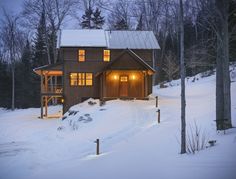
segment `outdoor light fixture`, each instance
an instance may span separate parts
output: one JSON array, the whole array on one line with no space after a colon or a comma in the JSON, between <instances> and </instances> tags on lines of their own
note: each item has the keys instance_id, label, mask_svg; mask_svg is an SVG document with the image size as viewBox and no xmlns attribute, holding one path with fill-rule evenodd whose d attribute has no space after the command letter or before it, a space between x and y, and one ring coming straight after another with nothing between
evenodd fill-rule
<instances>
[{"instance_id":1,"label":"outdoor light fixture","mask_svg":"<svg viewBox=\"0 0 236 179\"><path fill-rule=\"evenodd\" d=\"M62 97L61 102L62 103L64 103L64 99Z\"/></svg>"},{"instance_id":2,"label":"outdoor light fixture","mask_svg":"<svg viewBox=\"0 0 236 179\"><path fill-rule=\"evenodd\" d=\"M132 79L135 80L136 78L136 76L134 75L132 75Z\"/></svg>"},{"instance_id":3,"label":"outdoor light fixture","mask_svg":"<svg viewBox=\"0 0 236 179\"><path fill-rule=\"evenodd\" d=\"M116 76L115 74L113 77L114 80L117 80L118 78L117 74Z\"/></svg>"}]
</instances>

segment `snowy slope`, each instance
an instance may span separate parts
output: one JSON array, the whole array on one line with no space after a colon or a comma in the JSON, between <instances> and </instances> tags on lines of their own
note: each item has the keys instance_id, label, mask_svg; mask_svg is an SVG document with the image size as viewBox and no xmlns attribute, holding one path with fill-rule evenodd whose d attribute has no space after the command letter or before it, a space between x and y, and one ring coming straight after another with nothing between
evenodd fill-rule
<instances>
[{"instance_id":1,"label":"snowy slope","mask_svg":"<svg viewBox=\"0 0 236 179\"><path fill-rule=\"evenodd\" d=\"M209 140L217 140L216 146L205 149L195 154L179 155L180 147L178 141L180 134L180 90L179 81L173 81L171 86L160 90L159 86L154 87L154 94L159 96L159 107L161 111L161 123L157 125L157 115L155 105L155 101L153 97L148 101L133 100L129 101L113 100L100 107L98 101L91 99L83 103L73 106L65 116L65 120L45 120L37 119L41 109L33 109L17 110L13 112L0 109L0 179L11 179L68 178L91 179L95 178L108 179L147 179L157 178L164 179L180 178L197 179L206 179L210 178L219 179L236 179L236 129L227 130L225 135L221 132L216 132L215 125L215 75L203 78L198 74L198 79L193 82L193 78L186 79L187 115L187 126L192 125L195 121L205 133ZM232 83L231 87L232 95L232 111L233 125L236 126L236 74L235 68L231 73ZM95 138L101 139L101 156L95 156ZM59 110L60 106L50 108L55 111ZM97 103L89 106L88 101Z\"/></svg>"}]
</instances>

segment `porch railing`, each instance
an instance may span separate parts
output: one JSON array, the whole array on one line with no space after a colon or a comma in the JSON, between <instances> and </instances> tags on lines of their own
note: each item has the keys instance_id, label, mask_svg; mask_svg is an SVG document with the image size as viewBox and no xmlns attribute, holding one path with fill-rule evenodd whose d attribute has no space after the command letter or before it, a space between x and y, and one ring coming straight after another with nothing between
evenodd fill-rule
<instances>
[{"instance_id":1,"label":"porch railing","mask_svg":"<svg viewBox=\"0 0 236 179\"><path fill-rule=\"evenodd\" d=\"M41 93L49 93L62 94L63 90L63 88L61 84L57 85L50 85L50 84L46 86L44 84L41 90Z\"/></svg>"}]
</instances>

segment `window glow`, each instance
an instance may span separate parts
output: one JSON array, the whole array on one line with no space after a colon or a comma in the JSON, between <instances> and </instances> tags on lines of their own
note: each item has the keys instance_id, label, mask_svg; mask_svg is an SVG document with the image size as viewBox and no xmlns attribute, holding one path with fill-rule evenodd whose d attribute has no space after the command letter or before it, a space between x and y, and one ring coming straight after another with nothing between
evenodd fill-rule
<instances>
[{"instance_id":1,"label":"window glow","mask_svg":"<svg viewBox=\"0 0 236 179\"><path fill-rule=\"evenodd\" d=\"M121 82L127 82L128 81L128 77L126 76L121 76L120 79Z\"/></svg>"},{"instance_id":2,"label":"window glow","mask_svg":"<svg viewBox=\"0 0 236 179\"><path fill-rule=\"evenodd\" d=\"M70 85L73 86L77 86L77 73L71 73L70 76Z\"/></svg>"},{"instance_id":3,"label":"window glow","mask_svg":"<svg viewBox=\"0 0 236 179\"><path fill-rule=\"evenodd\" d=\"M84 62L85 60L85 50L79 50L78 54L78 58L79 62Z\"/></svg>"},{"instance_id":4,"label":"window glow","mask_svg":"<svg viewBox=\"0 0 236 179\"><path fill-rule=\"evenodd\" d=\"M103 60L107 62L111 61L110 60L110 50L104 50L103 53Z\"/></svg>"},{"instance_id":5,"label":"window glow","mask_svg":"<svg viewBox=\"0 0 236 179\"><path fill-rule=\"evenodd\" d=\"M70 85L73 86L92 86L93 84L93 74L91 73L70 73Z\"/></svg>"},{"instance_id":6,"label":"window glow","mask_svg":"<svg viewBox=\"0 0 236 179\"><path fill-rule=\"evenodd\" d=\"M86 86L92 86L93 83L92 78L92 73L86 73Z\"/></svg>"}]
</instances>

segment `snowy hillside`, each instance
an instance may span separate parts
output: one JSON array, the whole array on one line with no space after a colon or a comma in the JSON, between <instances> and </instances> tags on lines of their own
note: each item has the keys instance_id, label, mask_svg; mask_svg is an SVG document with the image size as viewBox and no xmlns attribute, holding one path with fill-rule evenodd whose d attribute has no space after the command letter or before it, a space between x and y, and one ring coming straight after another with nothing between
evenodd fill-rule
<instances>
[{"instance_id":1,"label":"snowy hillside","mask_svg":"<svg viewBox=\"0 0 236 179\"><path fill-rule=\"evenodd\" d=\"M180 147L178 142L180 135L180 91L179 80L174 81L165 88L154 87L154 93L149 101L133 100L128 101L118 100L107 101L103 106L99 106L99 101L91 99L74 106L64 115L63 120L56 120L52 119L44 120L38 119L41 109L30 109L11 111L0 109L0 179L49 179L53 178L84 179L157 179L170 179L174 178L189 179L207 179L211 178L218 179L236 179L236 129L227 130L225 134L221 132L216 132L215 121L215 75L202 78L201 74L186 80L187 115L186 117L188 129L196 122L208 140L216 140L216 146L207 148L195 154L179 155ZM233 126L236 126L236 69L231 67L232 117ZM161 123L157 124L157 110L155 106L155 95L159 95L159 108L161 112ZM101 155L95 156L96 146L94 141L99 137ZM57 112L61 106L56 106L49 109Z\"/></svg>"}]
</instances>

